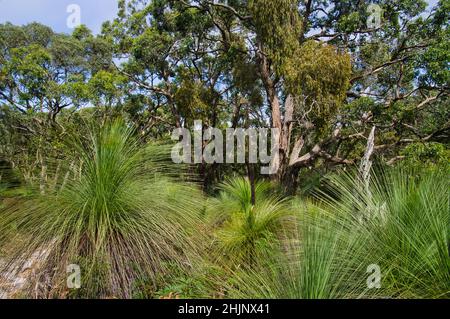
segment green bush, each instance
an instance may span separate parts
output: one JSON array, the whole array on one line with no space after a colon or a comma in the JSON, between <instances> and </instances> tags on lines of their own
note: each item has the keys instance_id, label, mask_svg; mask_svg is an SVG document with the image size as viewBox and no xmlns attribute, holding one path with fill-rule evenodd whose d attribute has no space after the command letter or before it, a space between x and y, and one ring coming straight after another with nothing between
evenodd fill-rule
<instances>
[{"instance_id":1,"label":"green bush","mask_svg":"<svg viewBox=\"0 0 450 319\"><path fill-rule=\"evenodd\" d=\"M46 277L52 279L41 293L44 296L66 296L66 265L79 264L82 272L82 288L76 292L76 297L131 297L133 282L145 276L155 281L158 274L164 272L164 261L171 261L184 266L188 254L195 251L192 234L198 225L198 204L202 199L200 192L194 187L173 182L162 174L160 165L151 160L159 157L158 153L140 145L130 129L121 122L115 122L100 128L92 128L88 142L76 142L75 146L84 164L79 178L70 179L57 194L39 195L0 211L0 245L15 243L14 253L8 262L18 265L24 264L38 251L46 250L48 257L41 261L39 281ZM19 237L27 239L22 241L15 241Z\"/></svg>"},{"instance_id":2,"label":"green bush","mask_svg":"<svg viewBox=\"0 0 450 319\"><path fill-rule=\"evenodd\" d=\"M450 260L448 248L450 235L450 218L447 175L437 172L426 172L422 174L399 170L375 175L369 192L351 174L336 176L330 181L335 193L331 194L318 193L316 203L298 204L299 224L297 235L286 242L283 249L268 260L260 260L257 268L250 271L237 272L234 277L234 283L230 288L230 296L242 298L435 298L450 298ZM380 288L369 287L367 283L373 267L379 267L381 273Z\"/></svg>"}]
</instances>

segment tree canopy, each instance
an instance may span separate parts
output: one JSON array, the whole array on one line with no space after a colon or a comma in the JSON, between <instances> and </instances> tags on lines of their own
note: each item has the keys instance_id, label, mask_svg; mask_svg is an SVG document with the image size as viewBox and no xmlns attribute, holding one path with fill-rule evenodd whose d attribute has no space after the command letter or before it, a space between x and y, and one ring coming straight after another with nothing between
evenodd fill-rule
<instances>
[{"instance_id":1,"label":"tree canopy","mask_svg":"<svg viewBox=\"0 0 450 319\"><path fill-rule=\"evenodd\" d=\"M3 135L2 157L14 163L21 145L34 139L45 140L46 147L54 150L67 130L78 125L80 116L124 117L137 127L140 135L147 139L167 138L173 128L192 127L195 120L202 120L204 128L251 127L277 128L281 130L278 180L288 189L296 189L300 172L310 169L326 170L338 165L355 165L364 153L369 133L376 128L374 152L377 162L393 165L402 161L419 144L425 148L444 149L441 153L448 154L449 114L449 0L441 0L432 8L427 8L427 1L382 1L278 0L241 0L219 1L195 0L120 0L118 17L104 23L102 32L96 36L84 26L77 27L71 35L56 33L46 26L36 23L23 26L0 24L0 85L1 123ZM207 185L225 168L204 164L202 169ZM40 153L50 153L41 148Z\"/></svg>"}]
</instances>

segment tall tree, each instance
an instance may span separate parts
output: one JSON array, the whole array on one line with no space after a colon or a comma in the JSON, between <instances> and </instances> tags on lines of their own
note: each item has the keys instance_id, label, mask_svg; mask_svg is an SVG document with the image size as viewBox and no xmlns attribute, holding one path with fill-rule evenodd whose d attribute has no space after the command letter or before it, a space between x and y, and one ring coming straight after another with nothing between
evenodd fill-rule
<instances>
[{"instance_id":1,"label":"tall tree","mask_svg":"<svg viewBox=\"0 0 450 319\"><path fill-rule=\"evenodd\" d=\"M45 191L50 178L48 174L49 165L55 164L54 173L57 179L63 159L63 141L65 134L75 122L72 115L76 111L93 103L98 107L117 105L121 97L118 83L120 79L111 75L116 71L112 66L112 48L107 38L94 36L84 25L74 30L72 35L55 33L49 27L36 23L18 27L9 23L0 25L0 130L1 136L0 157L21 170L24 180L30 184L40 184L41 191Z\"/></svg>"},{"instance_id":2,"label":"tall tree","mask_svg":"<svg viewBox=\"0 0 450 319\"><path fill-rule=\"evenodd\" d=\"M366 137L374 125L378 130L376 150L377 155L395 156L399 147L406 143L431 141L448 137L448 106L446 102L448 95L448 1L440 1L436 7L428 10L425 1L377 1L379 8L362 1L306 1L284 0L274 1L254 0L250 1L183 1L186 7L213 13L218 25L233 25L228 29L219 27L223 42L238 38L243 39L242 58L257 66L258 76L263 85L272 126L281 130L280 141L279 173L277 177L288 189L294 189L299 169L306 166L312 166L319 160L334 164L351 164L363 154ZM429 120L436 112L440 117L435 121Z\"/></svg>"}]
</instances>

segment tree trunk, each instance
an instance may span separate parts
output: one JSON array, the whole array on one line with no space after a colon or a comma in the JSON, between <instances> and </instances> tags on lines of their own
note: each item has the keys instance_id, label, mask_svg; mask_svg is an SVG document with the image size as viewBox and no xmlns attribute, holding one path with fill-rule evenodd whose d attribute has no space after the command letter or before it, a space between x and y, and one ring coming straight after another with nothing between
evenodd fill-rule
<instances>
[{"instance_id":1,"label":"tree trunk","mask_svg":"<svg viewBox=\"0 0 450 319\"><path fill-rule=\"evenodd\" d=\"M280 102L276 89L276 83L271 79L270 70L270 66L266 56L261 53L259 57L259 64L262 81L267 95L268 101L271 110L272 124L272 128L279 129L279 151L277 155L275 153L274 164L278 169L277 174L274 174L273 179L279 182L284 174L283 170L286 166L285 161L286 163L289 144L289 135L288 130L290 125L290 121L292 121L292 110L287 110L286 114L290 118L286 118L283 125Z\"/></svg>"},{"instance_id":2,"label":"tree trunk","mask_svg":"<svg viewBox=\"0 0 450 319\"><path fill-rule=\"evenodd\" d=\"M56 191L57 186L59 178L59 175L61 167L61 161L58 161L57 167L55 173L53 180L53 183L51 191L53 192Z\"/></svg>"},{"instance_id":3,"label":"tree trunk","mask_svg":"<svg viewBox=\"0 0 450 319\"><path fill-rule=\"evenodd\" d=\"M40 183L40 192L43 196L44 195L46 191L47 177L47 166L43 160L41 155L41 164Z\"/></svg>"},{"instance_id":4,"label":"tree trunk","mask_svg":"<svg viewBox=\"0 0 450 319\"><path fill-rule=\"evenodd\" d=\"M247 163L247 167L248 175L251 191L251 205L254 206L255 206L256 202L256 197L255 182L256 184L255 177L255 172L253 164Z\"/></svg>"},{"instance_id":5,"label":"tree trunk","mask_svg":"<svg viewBox=\"0 0 450 319\"><path fill-rule=\"evenodd\" d=\"M299 167L289 167L283 170L283 175L281 175L280 183L283 190L286 195L291 196L295 196L298 188L298 177L300 169Z\"/></svg>"},{"instance_id":6,"label":"tree trunk","mask_svg":"<svg viewBox=\"0 0 450 319\"><path fill-rule=\"evenodd\" d=\"M371 158L374 151L375 133L376 128L375 125L372 129L368 139L366 150L359 169L360 178L362 183L363 183L367 193L369 194L370 174L372 166L372 163Z\"/></svg>"}]
</instances>

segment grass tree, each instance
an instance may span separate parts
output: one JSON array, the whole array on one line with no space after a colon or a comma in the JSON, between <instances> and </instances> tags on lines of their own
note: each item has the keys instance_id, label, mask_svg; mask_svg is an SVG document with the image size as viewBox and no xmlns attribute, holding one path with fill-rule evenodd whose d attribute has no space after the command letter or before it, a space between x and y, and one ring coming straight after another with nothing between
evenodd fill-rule
<instances>
[{"instance_id":1,"label":"grass tree","mask_svg":"<svg viewBox=\"0 0 450 319\"><path fill-rule=\"evenodd\" d=\"M270 194L271 188L270 183L261 181L256 182L253 196L249 179L243 178L235 178L227 181L220 186L221 191L219 199L215 204L214 208L217 217L221 224L216 233L216 239L218 244L220 255L236 264L250 265L254 265L258 259L270 252L280 237L286 231L287 223L290 213L287 202L276 195Z\"/></svg>"},{"instance_id":2,"label":"grass tree","mask_svg":"<svg viewBox=\"0 0 450 319\"><path fill-rule=\"evenodd\" d=\"M288 239L282 250L263 262L255 269L236 272L230 291L231 296L249 298L381 298L448 298L450 294L450 258L448 249L449 241L450 218L447 176L441 173L420 174L396 170L375 174L368 193L367 187L352 175L340 175L330 180L331 192L318 194L318 202L298 205L298 230L295 236Z\"/></svg>"},{"instance_id":3,"label":"grass tree","mask_svg":"<svg viewBox=\"0 0 450 319\"><path fill-rule=\"evenodd\" d=\"M0 245L8 244L14 246L14 252L4 268L21 267L38 251L46 251L46 256L41 260L36 281L42 284L38 294L55 297L66 295L67 266L73 264L79 265L81 272L81 289L72 291L76 296L95 297L131 297L135 282L144 278L156 285L157 274L164 271L164 264L170 262L188 266L187 252L194 251L191 233L198 224L196 212L201 196L195 188L174 182L163 174L159 162L161 155L140 144L134 136L133 131L121 122L113 122L102 128L92 129L86 142L78 141L75 145L84 163L79 179L70 180L57 194L40 195L0 211Z\"/></svg>"}]
</instances>

